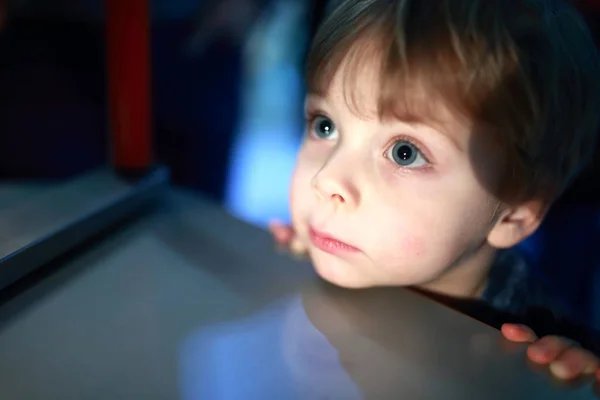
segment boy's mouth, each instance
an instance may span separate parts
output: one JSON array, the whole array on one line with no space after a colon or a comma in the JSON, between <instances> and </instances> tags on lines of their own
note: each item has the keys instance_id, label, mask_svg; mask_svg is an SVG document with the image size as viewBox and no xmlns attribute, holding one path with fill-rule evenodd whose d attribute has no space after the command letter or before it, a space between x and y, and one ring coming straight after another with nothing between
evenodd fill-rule
<instances>
[{"instance_id":1,"label":"boy's mouth","mask_svg":"<svg viewBox=\"0 0 600 400\"><path fill-rule=\"evenodd\" d=\"M316 247L321 250L330 254L337 255L360 252L358 248L341 241L324 232L317 231L313 227L309 227L309 235L311 243Z\"/></svg>"}]
</instances>

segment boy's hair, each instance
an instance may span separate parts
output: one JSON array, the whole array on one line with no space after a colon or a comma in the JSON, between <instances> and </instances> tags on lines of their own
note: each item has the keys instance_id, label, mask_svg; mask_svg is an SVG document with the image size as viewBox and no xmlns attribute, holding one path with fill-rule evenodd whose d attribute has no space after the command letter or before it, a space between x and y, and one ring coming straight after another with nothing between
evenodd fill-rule
<instances>
[{"instance_id":1,"label":"boy's hair","mask_svg":"<svg viewBox=\"0 0 600 400\"><path fill-rule=\"evenodd\" d=\"M465 117L478 126L489 128L503 151L506 167L502 187L496 188L498 197L509 203L535 199L551 202L590 159L599 125L600 97L600 68L594 42L583 20L573 8L559 0L343 0L328 17L317 33L308 57L307 82L309 92L326 94L333 77L343 63L347 103L358 112L360 100L351 89L362 68L375 62L380 71L378 112L381 118L392 116L405 120L436 122L432 105L439 101L456 115Z\"/></svg>"}]
</instances>

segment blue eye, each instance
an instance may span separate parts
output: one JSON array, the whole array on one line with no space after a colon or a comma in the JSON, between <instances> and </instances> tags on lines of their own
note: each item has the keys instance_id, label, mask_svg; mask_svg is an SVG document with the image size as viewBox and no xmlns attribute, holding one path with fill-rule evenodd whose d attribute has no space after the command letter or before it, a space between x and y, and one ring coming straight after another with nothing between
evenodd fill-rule
<instances>
[{"instance_id":1,"label":"blue eye","mask_svg":"<svg viewBox=\"0 0 600 400\"><path fill-rule=\"evenodd\" d=\"M386 157L402 167L413 168L418 168L428 164L428 162L417 147L413 144L405 140L400 140L392 145L387 152Z\"/></svg>"},{"instance_id":2,"label":"blue eye","mask_svg":"<svg viewBox=\"0 0 600 400\"><path fill-rule=\"evenodd\" d=\"M326 117L322 116L317 116L312 123L311 132L317 139L333 140L337 138L337 131L335 126L332 120Z\"/></svg>"}]
</instances>

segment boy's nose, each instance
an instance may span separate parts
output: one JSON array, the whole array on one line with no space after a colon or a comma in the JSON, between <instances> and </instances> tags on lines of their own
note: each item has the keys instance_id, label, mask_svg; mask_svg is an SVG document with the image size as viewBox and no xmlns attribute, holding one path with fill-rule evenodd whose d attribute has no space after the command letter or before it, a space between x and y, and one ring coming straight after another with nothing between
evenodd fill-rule
<instances>
[{"instance_id":1,"label":"boy's nose","mask_svg":"<svg viewBox=\"0 0 600 400\"><path fill-rule=\"evenodd\" d=\"M311 183L312 189L315 194L320 201L330 202L337 206L352 207L356 207L359 201L359 192L349 177L335 175L325 169L322 170L314 176Z\"/></svg>"}]
</instances>

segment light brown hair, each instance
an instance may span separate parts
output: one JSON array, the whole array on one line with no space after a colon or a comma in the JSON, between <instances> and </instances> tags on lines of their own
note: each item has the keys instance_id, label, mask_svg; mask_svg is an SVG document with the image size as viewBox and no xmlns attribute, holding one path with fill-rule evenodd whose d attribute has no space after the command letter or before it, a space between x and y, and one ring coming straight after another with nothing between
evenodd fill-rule
<instances>
[{"instance_id":1,"label":"light brown hair","mask_svg":"<svg viewBox=\"0 0 600 400\"><path fill-rule=\"evenodd\" d=\"M406 119L434 118L427 109L434 99L440 100L454 112L493 129L507 166L503 186L496 195L507 202L539 198L551 202L590 159L599 125L600 97L600 70L597 52L590 33L583 20L573 8L560 0L342 0L318 30L308 57L307 82L309 92L326 93L333 76L344 62L348 102L358 110L359 102L352 93L352 83L366 63L379 62L379 115ZM418 98L416 89L426 93L426 98Z\"/></svg>"}]
</instances>

